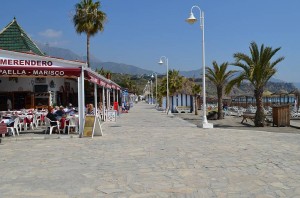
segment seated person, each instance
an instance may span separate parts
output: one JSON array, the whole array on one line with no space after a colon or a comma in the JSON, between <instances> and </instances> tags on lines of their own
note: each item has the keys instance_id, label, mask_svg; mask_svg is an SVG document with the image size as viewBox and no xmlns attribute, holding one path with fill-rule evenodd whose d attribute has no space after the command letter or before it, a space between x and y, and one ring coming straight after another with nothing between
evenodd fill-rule
<instances>
[{"instance_id":1,"label":"seated person","mask_svg":"<svg viewBox=\"0 0 300 198\"><path fill-rule=\"evenodd\" d=\"M50 125L53 126L57 126L57 122L53 122L54 121L58 121L54 113L52 112L54 111L53 107L49 106L48 109L48 115L47 113L46 117L49 118L52 122L50 122Z\"/></svg>"},{"instance_id":2,"label":"seated person","mask_svg":"<svg viewBox=\"0 0 300 198\"><path fill-rule=\"evenodd\" d=\"M94 115L94 108L93 104L88 104L87 107L87 112L85 112L89 115Z\"/></svg>"},{"instance_id":3,"label":"seated person","mask_svg":"<svg viewBox=\"0 0 300 198\"><path fill-rule=\"evenodd\" d=\"M103 110L103 103L101 102L99 102L98 107L100 112L104 111Z\"/></svg>"},{"instance_id":4,"label":"seated person","mask_svg":"<svg viewBox=\"0 0 300 198\"><path fill-rule=\"evenodd\" d=\"M54 113L57 119L59 119L63 117L64 115L65 117L66 112L65 114L64 107L62 106L60 106L58 110Z\"/></svg>"},{"instance_id":5,"label":"seated person","mask_svg":"<svg viewBox=\"0 0 300 198\"><path fill-rule=\"evenodd\" d=\"M73 108L68 110L69 111L65 113L68 114L70 116L71 116L75 115L77 111L76 110L73 106Z\"/></svg>"}]
</instances>

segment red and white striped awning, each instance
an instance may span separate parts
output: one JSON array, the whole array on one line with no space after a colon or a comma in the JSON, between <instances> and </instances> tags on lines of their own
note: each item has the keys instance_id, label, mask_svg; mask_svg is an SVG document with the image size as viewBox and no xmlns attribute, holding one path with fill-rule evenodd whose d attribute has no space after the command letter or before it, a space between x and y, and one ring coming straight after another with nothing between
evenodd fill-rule
<instances>
[{"instance_id":1,"label":"red and white striped awning","mask_svg":"<svg viewBox=\"0 0 300 198\"><path fill-rule=\"evenodd\" d=\"M120 86L119 86L111 81L112 80L107 79L99 74L89 69L86 69L85 67L84 74L85 79L100 86L110 89L115 89L120 90Z\"/></svg>"}]
</instances>

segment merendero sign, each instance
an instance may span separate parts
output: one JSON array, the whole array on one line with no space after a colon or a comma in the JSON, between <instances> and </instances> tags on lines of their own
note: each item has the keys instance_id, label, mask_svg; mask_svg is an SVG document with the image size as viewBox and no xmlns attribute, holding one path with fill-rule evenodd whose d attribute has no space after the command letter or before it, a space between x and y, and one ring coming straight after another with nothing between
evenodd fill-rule
<instances>
[{"instance_id":1,"label":"merendero sign","mask_svg":"<svg viewBox=\"0 0 300 198\"><path fill-rule=\"evenodd\" d=\"M3 66L6 65L13 66L11 65L20 66L52 66L53 64L53 62L51 61L35 60L19 60L13 59L15 60L11 59L0 59L0 66L3 65Z\"/></svg>"}]
</instances>

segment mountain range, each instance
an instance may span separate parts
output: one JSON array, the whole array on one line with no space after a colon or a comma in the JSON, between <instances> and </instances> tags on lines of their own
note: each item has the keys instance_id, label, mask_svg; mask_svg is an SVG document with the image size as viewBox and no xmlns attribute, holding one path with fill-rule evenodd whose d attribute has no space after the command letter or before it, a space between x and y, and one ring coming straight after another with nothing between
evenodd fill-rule
<instances>
[{"instance_id":1,"label":"mountain range","mask_svg":"<svg viewBox=\"0 0 300 198\"><path fill-rule=\"evenodd\" d=\"M95 57L96 56L90 55L90 60L91 68L95 69L99 69L103 68L103 69L111 71L113 73L120 73L136 75L149 74L153 73L154 71L143 69L135 66L122 63L108 62L104 62ZM52 47L47 44L43 44L37 43L38 47L47 55L54 57L61 58L68 60L75 60L86 61L86 56L80 56L72 51L68 49L60 48L56 47Z\"/></svg>"},{"instance_id":2,"label":"mountain range","mask_svg":"<svg viewBox=\"0 0 300 198\"><path fill-rule=\"evenodd\" d=\"M96 56L91 55L90 58L91 68L100 70L99 69L103 68L104 70L108 70L112 72L113 73L121 73L125 74L136 75L149 74L154 73L154 71L140 68L136 66L123 63L109 62L104 62L95 57ZM41 50L47 55L54 57L61 58L68 60L77 60L86 61L86 56L80 56L72 51L68 49L55 47L50 46L47 44L36 43ZM199 78L202 73L201 69L197 69L199 70L183 71L179 71L182 76L189 77ZM275 78L271 78L270 81L275 83L282 82L284 83L284 81ZM300 83L292 83L298 88L300 88Z\"/></svg>"}]
</instances>

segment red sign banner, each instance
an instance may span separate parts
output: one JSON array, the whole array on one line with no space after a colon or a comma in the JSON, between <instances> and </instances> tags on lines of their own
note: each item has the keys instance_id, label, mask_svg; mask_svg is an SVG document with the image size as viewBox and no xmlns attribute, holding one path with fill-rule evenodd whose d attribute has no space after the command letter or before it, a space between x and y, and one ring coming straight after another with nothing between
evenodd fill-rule
<instances>
[{"instance_id":1,"label":"red sign banner","mask_svg":"<svg viewBox=\"0 0 300 198\"><path fill-rule=\"evenodd\" d=\"M79 77L81 73L81 68L78 67L70 68L63 67L39 66L0 66L0 76L29 76L48 77L66 77L64 76L73 77Z\"/></svg>"}]
</instances>

